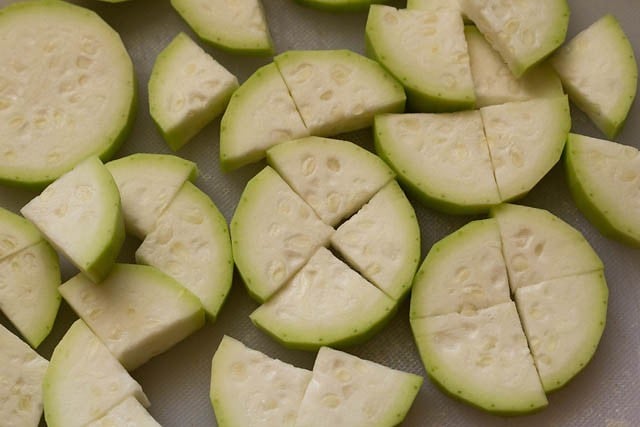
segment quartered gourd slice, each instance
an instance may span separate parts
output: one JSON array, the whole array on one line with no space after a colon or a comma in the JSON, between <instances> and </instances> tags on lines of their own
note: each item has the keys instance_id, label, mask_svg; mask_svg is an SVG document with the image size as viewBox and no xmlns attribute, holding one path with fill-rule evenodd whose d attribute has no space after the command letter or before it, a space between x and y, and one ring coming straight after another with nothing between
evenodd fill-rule
<instances>
[{"instance_id":1,"label":"quartered gourd slice","mask_svg":"<svg viewBox=\"0 0 640 427\"><path fill-rule=\"evenodd\" d=\"M640 246L640 189L637 184L640 173L640 154L637 148L608 141L570 133L565 152L565 163L569 186L576 204L584 214L604 235L612 237L632 246Z\"/></svg>"},{"instance_id":2,"label":"quartered gourd slice","mask_svg":"<svg viewBox=\"0 0 640 427\"><path fill-rule=\"evenodd\" d=\"M94 282L99 282L106 276L113 265L124 240L124 226L119 191L110 173L97 157L90 157L49 185L40 195L33 199L21 209L21 213L36 225L49 242Z\"/></svg>"},{"instance_id":3,"label":"quartered gourd slice","mask_svg":"<svg viewBox=\"0 0 640 427\"><path fill-rule=\"evenodd\" d=\"M460 0L463 13L473 21L496 51L498 51L515 76L519 77L532 66L542 60L550 54L564 42L567 30L569 17L569 8L566 0L543 0L532 2L515 2L508 0Z\"/></svg>"},{"instance_id":4,"label":"quartered gourd slice","mask_svg":"<svg viewBox=\"0 0 640 427\"><path fill-rule=\"evenodd\" d=\"M375 3L384 3L390 0L294 0L297 2L308 7L335 12L359 11L366 10L371 5Z\"/></svg>"},{"instance_id":5,"label":"quartered gourd slice","mask_svg":"<svg viewBox=\"0 0 640 427\"><path fill-rule=\"evenodd\" d=\"M559 49L551 58L551 63L558 73L565 89L574 103L587 114L600 130L609 138L616 136L623 126L637 91L638 69L632 46L616 18L611 15L605 15Z\"/></svg>"},{"instance_id":6,"label":"quartered gourd slice","mask_svg":"<svg viewBox=\"0 0 640 427\"><path fill-rule=\"evenodd\" d=\"M460 12L450 8L427 10L396 9L388 6L371 5L366 26L367 53L377 60L399 80L407 90L408 106L412 111L427 112L456 111L473 108L475 104L475 97L464 30Z\"/></svg>"},{"instance_id":7,"label":"quartered gourd slice","mask_svg":"<svg viewBox=\"0 0 640 427\"><path fill-rule=\"evenodd\" d=\"M87 427L105 427L124 426L147 427L161 427L151 416L140 402L133 397L128 397L119 404L114 407L104 416L88 424Z\"/></svg>"},{"instance_id":8,"label":"quartered gourd slice","mask_svg":"<svg viewBox=\"0 0 640 427\"><path fill-rule=\"evenodd\" d=\"M312 376L310 371L296 367L249 348L240 342L228 336L224 336L212 359L210 391L210 397L218 425L222 427L242 426L265 427L277 426L294 427L302 398Z\"/></svg>"},{"instance_id":9,"label":"quartered gourd slice","mask_svg":"<svg viewBox=\"0 0 640 427\"><path fill-rule=\"evenodd\" d=\"M172 41L157 57L148 84L150 114L171 149L177 151L216 117L224 111L232 94L238 87L237 78L210 56L184 33L180 33Z\"/></svg>"},{"instance_id":10,"label":"quartered gourd slice","mask_svg":"<svg viewBox=\"0 0 640 427\"><path fill-rule=\"evenodd\" d=\"M65 300L128 371L132 371L153 357L165 351L200 328L204 323L204 312L199 300L173 279L152 267L140 265L116 264L108 276L100 284L94 284L82 274L77 275L66 282L58 289Z\"/></svg>"},{"instance_id":11,"label":"quartered gourd slice","mask_svg":"<svg viewBox=\"0 0 640 427\"><path fill-rule=\"evenodd\" d=\"M48 361L0 324L0 376L2 383L0 390L0 414L3 426L10 427L37 427L42 416L43 408L43 379L48 366Z\"/></svg>"},{"instance_id":12,"label":"quartered gourd slice","mask_svg":"<svg viewBox=\"0 0 640 427\"><path fill-rule=\"evenodd\" d=\"M51 427L81 427L104 416L114 407L129 397L134 397L146 408L150 403L138 383L132 378L101 341L96 337L82 320L77 320L69 329L54 350L44 378L44 411L47 425Z\"/></svg>"},{"instance_id":13,"label":"quartered gourd slice","mask_svg":"<svg viewBox=\"0 0 640 427\"><path fill-rule=\"evenodd\" d=\"M260 0L241 0L237 1L219 0L170 0L174 8L200 38L214 46L232 53L262 55L269 55L273 53L273 46L267 23L266 17Z\"/></svg>"},{"instance_id":14,"label":"quartered gourd slice","mask_svg":"<svg viewBox=\"0 0 640 427\"><path fill-rule=\"evenodd\" d=\"M110 157L127 135L133 120L135 105L135 89L133 65L117 33L93 12L66 2L54 0L37 0L15 3L0 10L0 59L2 79L0 100L0 181L41 188L71 169L88 156Z\"/></svg>"},{"instance_id":15,"label":"quartered gourd slice","mask_svg":"<svg viewBox=\"0 0 640 427\"><path fill-rule=\"evenodd\" d=\"M6 209L0 207L0 260L16 253L42 240L42 235L32 223L21 216L14 213Z\"/></svg>"}]
</instances>

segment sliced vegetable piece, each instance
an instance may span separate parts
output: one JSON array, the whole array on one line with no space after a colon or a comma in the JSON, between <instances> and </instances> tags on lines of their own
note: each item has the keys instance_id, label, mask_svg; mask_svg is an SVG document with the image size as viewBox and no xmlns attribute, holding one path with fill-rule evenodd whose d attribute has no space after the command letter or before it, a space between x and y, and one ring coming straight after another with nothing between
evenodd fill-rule
<instances>
[{"instance_id":1,"label":"sliced vegetable piece","mask_svg":"<svg viewBox=\"0 0 640 427\"><path fill-rule=\"evenodd\" d=\"M21 213L28 219L33 222L51 244L65 255L68 259L94 282L99 282L106 276L113 265L124 240L124 228L119 191L110 173L97 157L90 157L51 184L39 195L21 209Z\"/></svg>"},{"instance_id":2,"label":"sliced vegetable piece","mask_svg":"<svg viewBox=\"0 0 640 427\"><path fill-rule=\"evenodd\" d=\"M254 324L286 347L299 349L314 350L324 345L337 346L351 345L366 340L380 329L395 312L397 303L334 256L328 249L320 247L305 266L276 294L252 313L250 317Z\"/></svg>"},{"instance_id":3,"label":"sliced vegetable piece","mask_svg":"<svg viewBox=\"0 0 640 427\"><path fill-rule=\"evenodd\" d=\"M391 0L294 0L297 2L306 6L318 9L336 12L357 11L366 10L371 5L377 3L385 3Z\"/></svg>"},{"instance_id":4,"label":"sliced vegetable piece","mask_svg":"<svg viewBox=\"0 0 640 427\"><path fill-rule=\"evenodd\" d=\"M24 185L41 188L68 171L88 156L110 157L127 135L133 120L135 107L135 86L133 65L117 33L92 11L66 2L54 0L38 0L15 3L0 10L0 63L2 67L3 82L0 94L0 151L0 182Z\"/></svg>"},{"instance_id":5,"label":"sliced vegetable piece","mask_svg":"<svg viewBox=\"0 0 640 427\"><path fill-rule=\"evenodd\" d=\"M145 239L136 252L137 262L153 266L175 279L198 298L209 318L214 321L231 287L233 272L233 261L229 233L226 220L209 197L190 182L185 182L182 188L158 220L155 228Z\"/></svg>"},{"instance_id":6,"label":"sliced vegetable piece","mask_svg":"<svg viewBox=\"0 0 640 427\"><path fill-rule=\"evenodd\" d=\"M0 207L0 260L10 256L33 244L37 243L42 240L42 235L32 223L21 216L6 209Z\"/></svg>"},{"instance_id":7,"label":"sliced vegetable piece","mask_svg":"<svg viewBox=\"0 0 640 427\"><path fill-rule=\"evenodd\" d=\"M312 207L320 219L333 227L343 219L353 214L381 188L394 177L394 173L382 160L370 152L350 142L325 138L309 137L278 145L267 152L268 162L302 199Z\"/></svg>"},{"instance_id":8,"label":"sliced vegetable piece","mask_svg":"<svg viewBox=\"0 0 640 427\"><path fill-rule=\"evenodd\" d=\"M229 171L264 158L267 149L281 142L308 136L309 132L303 121L276 65L272 63L260 68L244 82L232 96L228 106L221 120L220 143L220 162L223 170Z\"/></svg>"},{"instance_id":9,"label":"sliced vegetable piece","mask_svg":"<svg viewBox=\"0 0 640 427\"><path fill-rule=\"evenodd\" d=\"M275 57L275 62L288 88L301 116L311 135L328 136L372 126L374 115L382 113L397 113L403 111L406 98L403 87L376 62L348 50L326 50L322 51L289 51Z\"/></svg>"},{"instance_id":10,"label":"sliced vegetable piece","mask_svg":"<svg viewBox=\"0 0 640 427\"><path fill-rule=\"evenodd\" d=\"M318 353L313 369L313 377L304 395L296 426L343 425L353 427L380 427L398 425L403 421L417 395L423 380L420 376L400 371L324 346Z\"/></svg>"},{"instance_id":11,"label":"sliced vegetable piece","mask_svg":"<svg viewBox=\"0 0 640 427\"><path fill-rule=\"evenodd\" d=\"M602 132L609 138L613 138L622 128L636 94L637 89L638 69L632 46L619 23L614 16L607 14L577 35L557 51L551 59L551 63L558 73L570 98L581 110L585 112Z\"/></svg>"},{"instance_id":12,"label":"sliced vegetable piece","mask_svg":"<svg viewBox=\"0 0 640 427\"><path fill-rule=\"evenodd\" d=\"M271 55L273 51L273 46L262 4L259 0L239 0L231 2L227 0L170 0L174 8L198 36L214 46L232 53L260 55Z\"/></svg>"},{"instance_id":13,"label":"sliced vegetable piece","mask_svg":"<svg viewBox=\"0 0 640 427\"><path fill-rule=\"evenodd\" d=\"M171 149L177 151L216 117L224 111L232 94L238 87L237 78L210 56L184 33L179 33L165 49L157 56L148 84L150 111L151 115Z\"/></svg>"},{"instance_id":14,"label":"sliced vegetable piece","mask_svg":"<svg viewBox=\"0 0 640 427\"><path fill-rule=\"evenodd\" d=\"M147 427L160 427L160 424L157 423L140 403L133 397L128 397L109 411L106 415L99 419L88 424L87 427L103 427L124 426Z\"/></svg>"},{"instance_id":15,"label":"sliced vegetable piece","mask_svg":"<svg viewBox=\"0 0 640 427\"><path fill-rule=\"evenodd\" d=\"M222 340L212 359L210 395L218 426L248 426L259 427L284 426L291 427L295 426L298 410L305 391L311 379L311 372L269 357L262 353L247 347L239 341L225 335Z\"/></svg>"},{"instance_id":16,"label":"sliced vegetable piece","mask_svg":"<svg viewBox=\"0 0 640 427\"><path fill-rule=\"evenodd\" d=\"M640 246L640 189L637 184L640 173L640 156L638 150L634 147L576 134L570 134L565 151L565 161L567 177L574 201L587 218L605 235L619 240L633 246Z\"/></svg>"},{"instance_id":17,"label":"sliced vegetable piece","mask_svg":"<svg viewBox=\"0 0 640 427\"><path fill-rule=\"evenodd\" d=\"M473 108L475 104L475 96L463 26L460 12L450 8L443 8L432 10L420 10L398 9L388 6L374 5L370 7L366 28L367 53L377 60L394 76L400 81L407 90L408 104L413 111L430 112L454 111Z\"/></svg>"}]
</instances>

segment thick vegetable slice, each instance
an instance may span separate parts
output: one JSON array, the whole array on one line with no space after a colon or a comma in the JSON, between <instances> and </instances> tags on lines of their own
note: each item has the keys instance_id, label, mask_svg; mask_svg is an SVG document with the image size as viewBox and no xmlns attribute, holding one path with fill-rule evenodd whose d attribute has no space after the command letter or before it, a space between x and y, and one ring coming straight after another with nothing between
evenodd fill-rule
<instances>
[{"instance_id":1,"label":"thick vegetable slice","mask_svg":"<svg viewBox=\"0 0 640 427\"><path fill-rule=\"evenodd\" d=\"M21 213L35 224L50 243L60 251L75 265L94 282L99 282L108 274L122 245L124 238L124 224L122 215L119 191L110 173L97 157L91 157L84 161L50 185L39 195L21 209Z\"/></svg>"},{"instance_id":2,"label":"thick vegetable slice","mask_svg":"<svg viewBox=\"0 0 640 427\"><path fill-rule=\"evenodd\" d=\"M116 264L108 276L100 284L94 284L82 274L77 275L62 285L59 289L65 300L85 322L127 370L132 371L153 357L165 351L204 325L204 312L197 298L175 281L153 267L137 265Z\"/></svg>"},{"instance_id":3,"label":"thick vegetable slice","mask_svg":"<svg viewBox=\"0 0 640 427\"><path fill-rule=\"evenodd\" d=\"M638 150L634 147L575 134L570 134L565 151L565 163L569 186L576 204L589 220L605 235L634 246L640 246L640 189L637 184L640 173L640 156Z\"/></svg>"},{"instance_id":4,"label":"thick vegetable slice","mask_svg":"<svg viewBox=\"0 0 640 427\"><path fill-rule=\"evenodd\" d=\"M54 0L38 0L17 3L0 10L0 61L2 78L0 82L0 182L41 187L56 179L88 156L110 157L128 133L134 114L135 100L134 73L132 63L117 33L93 12L66 2Z\"/></svg>"},{"instance_id":5,"label":"thick vegetable slice","mask_svg":"<svg viewBox=\"0 0 640 427\"><path fill-rule=\"evenodd\" d=\"M558 73L567 92L572 101L593 120L596 125L607 137L612 138L619 132L623 125L636 94L638 74L638 69L632 46L616 18L611 15L605 15L575 37L556 52L551 59L551 63Z\"/></svg>"},{"instance_id":6,"label":"thick vegetable slice","mask_svg":"<svg viewBox=\"0 0 640 427\"><path fill-rule=\"evenodd\" d=\"M324 51L289 51L275 57L275 62L288 88L301 116L311 135L328 136L372 126L374 115L382 113L397 113L403 111L406 97L402 86L376 62L348 50L328 50Z\"/></svg>"},{"instance_id":7,"label":"thick vegetable slice","mask_svg":"<svg viewBox=\"0 0 640 427\"><path fill-rule=\"evenodd\" d=\"M137 153L107 163L106 166L117 185L120 194L122 210L126 231L143 240L154 228L157 220L187 180L194 181L198 173L196 164L176 156L159 154Z\"/></svg>"},{"instance_id":8,"label":"thick vegetable slice","mask_svg":"<svg viewBox=\"0 0 640 427\"><path fill-rule=\"evenodd\" d=\"M308 262L282 289L250 315L251 321L286 347L313 350L325 345L338 346L349 345L364 341L380 329L395 312L397 303L359 275L336 257L327 249L323 247L318 249Z\"/></svg>"},{"instance_id":9,"label":"thick vegetable slice","mask_svg":"<svg viewBox=\"0 0 640 427\"><path fill-rule=\"evenodd\" d=\"M475 104L475 97L467 47L460 12L454 9L444 8L433 10L419 10L397 9L387 6L372 5L370 9L366 26L366 34L367 48L369 55L376 59L406 87L409 107L414 111L434 112L462 110L472 108Z\"/></svg>"},{"instance_id":10,"label":"thick vegetable slice","mask_svg":"<svg viewBox=\"0 0 640 427\"><path fill-rule=\"evenodd\" d=\"M24 218L6 209L0 207L0 260L10 256L21 250L42 240L42 236L35 226L30 222Z\"/></svg>"},{"instance_id":11,"label":"thick vegetable slice","mask_svg":"<svg viewBox=\"0 0 640 427\"><path fill-rule=\"evenodd\" d=\"M279 145L269 150L267 154L268 162L302 199L310 205L322 221L333 226L354 213L394 176L393 171L379 158L367 150L346 141L315 137L309 137Z\"/></svg>"},{"instance_id":12,"label":"thick vegetable slice","mask_svg":"<svg viewBox=\"0 0 640 427\"><path fill-rule=\"evenodd\" d=\"M303 5L317 9L331 11L335 12L356 11L366 10L371 5L377 3L385 3L391 0L294 0Z\"/></svg>"},{"instance_id":13,"label":"thick vegetable slice","mask_svg":"<svg viewBox=\"0 0 640 427\"><path fill-rule=\"evenodd\" d=\"M42 383L49 362L41 356L0 324L0 376L2 384L0 388L0 415L3 425L9 427L35 427L39 425L43 410Z\"/></svg>"},{"instance_id":14,"label":"thick vegetable slice","mask_svg":"<svg viewBox=\"0 0 640 427\"><path fill-rule=\"evenodd\" d=\"M172 150L176 151L185 144L212 120L224 111L232 94L238 87L237 78L210 56L185 34L180 32L173 40L157 57L148 83L150 114L160 129L163 136Z\"/></svg>"},{"instance_id":15,"label":"thick vegetable slice","mask_svg":"<svg viewBox=\"0 0 640 427\"><path fill-rule=\"evenodd\" d=\"M263 427L280 426L295 427L299 407L306 389L311 379L311 372L271 358L255 350L248 348L240 342L228 336L224 336L212 359L210 396L218 425L222 427L241 426Z\"/></svg>"},{"instance_id":16,"label":"thick vegetable slice","mask_svg":"<svg viewBox=\"0 0 640 427\"><path fill-rule=\"evenodd\" d=\"M236 1L220 0L171 0L171 4L198 36L207 42L217 47L232 53L263 55L269 55L273 53L272 42L262 5L259 0L240 0Z\"/></svg>"},{"instance_id":17,"label":"thick vegetable slice","mask_svg":"<svg viewBox=\"0 0 640 427\"><path fill-rule=\"evenodd\" d=\"M400 371L339 351L324 346L318 353L313 370L313 376L302 402L296 425L300 427L315 426L384 427L400 424L409 410L419 390L423 380L420 376Z\"/></svg>"},{"instance_id":18,"label":"thick vegetable slice","mask_svg":"<svg viewBox=\"0 0 640 427\"><path fill-rule=\"evenodd\" d=\"M128 397L119 404L110 410L106 415L99 419L88 424L87 427L105 427L124 426L147 427L161 427L151 416L140 402L133 397Z\"/></svg>"},{"instance_id":19,"label":"thick vegetable slice","mask_svg":"<svg viewBox=\"0 0 640 427\"><path fill-rule=\"evenodd\" d=\"M233 260L229 233L226 220L209 197L190 182L185 182L182 188L157 222L155 228L145 239L136 252L136 260L141 263L148 264L157 268L175 279L197 297L211 321L215 319L231 287L233 272Z\"/></svg>"},{"instance_id":20,"label":"thick vegetable slice","mask_svg":"<svg viewBox=\"0 0 640 427\"><path fill-rule=\"evenodd\" d=\"M125 370L82 320L77 320L70 328L55 348L44 379L44 412L48 427L81 427L104 416L115 406L128 397L133 396L145 406L149 406L149 401L139 385Z\"/></svg>"},{"instance_id":21,"label":"thick vegetable slice","mask_svg":"<svg viewBox=\"0 0 640 427\"><path fill-rule=\"evenodd\" d=\"M564 42L567 30L569 17L569 8L566 0L546 0L515 2L508 0L460 0L462 11L475 23L494 49L498 51L515 76L519 77L533 65L545 58Z\"/></svg>"}]
</instances>

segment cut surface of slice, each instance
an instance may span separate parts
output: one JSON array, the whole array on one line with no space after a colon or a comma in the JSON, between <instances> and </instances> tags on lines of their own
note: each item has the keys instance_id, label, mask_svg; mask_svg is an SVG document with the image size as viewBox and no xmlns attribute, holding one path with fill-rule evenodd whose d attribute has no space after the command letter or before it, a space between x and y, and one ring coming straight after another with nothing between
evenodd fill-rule
<instances>
[{"instance_id":1,"label":"cut surface of slice","mask_svg":"<svg viewBox=\"0 0 640 427\"><path fill-rule=\"evenodd\" d=\"M264 158L267 149L281 142L304 137L310 135L302 119L279 71L274 62L260 68L245 81L233 94L221 121L220 142L220 162L223 169L229 171Z\"/></svg>"},{"instance_id":2,"label":"cut surface of slice","mask_svg":"<svg viewBox=\"0 0 640 427\"><path fill-rule=\"evenodd\" d=\"M609 138L613 138L622 128L637 91L638 69L632 46L616 18L609 14L604 16L577 35L557 51L551 59L551 63L558 73L570 98L581 110L585 112L602 132Z\"/></svg>"},{"instance_id":3,"label":"cut surface of slice","mask_svg":"<svg viewBox=\"0 0 640 427\"><path fill-rule=\"evenodd\" d=\"M211 321L215 319L225 300L231 287L233 272L233 260L229 232L226 220L208 195L190 182L186 182L157 222L155 228L145 239L136 252L136 261L153 266L172 277L197 297Z\"/></svg>"},{"instance_id":4,"label":"cut surface of slice","mask_svg":"<svg viewBox=\"0 0 640 427\"><path fill-rule=\"evenodd\" d=\"M386 114L375 117L374 134L376 151L396 172L400 180L424 203L436 209L450 213L476 213L486 211L490 206L500 203L500 199L487 144L484 134L481 116L477 111L437 114Z\"/></svg>"},{"instance_id":5,"label":"cut surface of slice","mask_svg":"<svg viewBox=\"0 0 640 427\"><path fill-rule=\"evenodd\" d=\"M286 347L311 350L319 348L324 345L339 346L351 345L365 340L380 329L395 311L397 303L334 256L328 249L321 247L304 266L282 289L250 315L251 321Z\"/></svg>"},{"instance_id":6,"label":"cut surface of slice","mask_svg":"<svg viewBox=\"0 0 640 427\"><path fill-rule=\"evenodd\" d=\"M400 371L327 347L322 347L319 351L313 369L313 377L305 393L300 409L296 427L319 426L380 427L398 425L403 421L419 390L423 380L420 376Z\"/></svg>"},{"instance_id":7,"label":"cut surface of slice","mask_svg":"<svg viewBox=\"0 0 640 427\"><path fill-rule=\"evenodd\" d=\"M197 298L174 280L153 267L127 264L116 264L108 276L100 284L95 284L80 273L60 286L60 292L65 300L128 371L132 371L153 357L165 351L204 325L204 313L201 305Z\"/></svg>"},{"instance_id":8,"label":"cut surface of slice","mask_svg":"<svg viewBox=\"0 0 640 427\"><path fill-rule=\"evenodd\" d=\"M150 113L170 148L175 151L185 144L212 120L224 111L232 94L238 87L237 78L209 55L184 33L179 33L165 49L157 56L148 84Z\"/></svg>"},{"instance_id":9,"label":"cut surface of slice","mask_svg":"<svg viewBox=\"0 0 640 427\"><path fill-rule=\"evenodd\" d=\"M273 54L273 46L266 19L260 0L240 0L231 2L227 0L171 0L171 4L198 36L207 42L221 49L234 53L245 54L268 55Z\"/></svg>"},{"instance_id":10,"label":"cut surface of slice","mask_svg":"<svg viewBox=\"0 0 640 427\"><path fill-rule=\"evenodd\" d=\"M42 240L42 236L36 227L32 223L21 216L6 209L0 207L0 260L10 256L21 250Z\"/></svg>"},{"instance_id":11,"label":"cut surface of slice","mask_svg":"<svg viewBox=\"0 0 640 427\"><path fill-rule=\"evenodd\" d=\"M93 12L66 2L54 0L38 0L16 3L0 10L0 72L4 78L0 95L0 152L0 182L42 187L67 172L88 156L110 157L128 133L134 115L135 101L135 87L133 65L118 34Z\"/></svg>"},{"instance_id":12,"label":"cut surface of slice","mask_svg":"<svg viewBox=\"0 0 640 427\"><path fill-rule=\"evenodd\" d=\"M565 151L565 163L567 177L574 201L587 218L606 236L612 237L632 246L640 246L640 189L637 184L640 173L640 152L634 147L576 134L570 134Z\"/></svg>"},{"instance_id":13,"label":"cut surface of slice","mask_svg":"<svg viewBox=\"0 0 640 427\"><path fill-rule=\"evenodd\" d=\"M109 162L105 165L112 175L120 193L121 205L126 231L141 239L152 231L158 218L173 199L187 179L193 181L198 173L196 164L176 156L161 154L137 153Z\"/></svg>"},{"instance_id":14,"label":"cut surface of slice","mask_svg":"<svg viewBox=\"0 0 640 427\"><path fill-rule=\"evenodd\" d=\"M68 330L53 352L44 380L44 411L47 425L51 427L81 427L106 415L108 411L128 397L133 396L145 406L149 406L149 402L138 383L133 379L83 321L78 319Z\"/></svg>"},{"instance_id":15,"label":"cut surface of slice","mask_svg":"<svg viewBox=\"0 0 640 427\"><path fill-rule=\"evenodd\" d=\"M118 188L108 170L97 157L90 157L49 185L40 195L33 199L21 209L21 213L36 225L48 241L94 282L99 282L106 276L115 261L124 240L124 225Z\"/></svg>"},{"instance_id":16,"label":"cut surface of slice","mask_svg":"<svg viewBox=\"0 0 640 427\"><path fill-rule=\"evenodd\" d=\"M603 332L606 319L608 296L607 285L602 271L561 278L517 289L515 298L522 323L545 391L549 392L561 387L585 367L595 352Z\"/></svg>"},{"instance_id":17,"label":"cut surface of slice","mask_svg":"<svg viewBox=\"0 0 640 427\"><path fill-rule=\"evenodd\" d=\"M372 126L374 115L382 113L398 113L403 111L406 97L402 86L376 62L351 51L345 50L322 50L320 51L289 51L276 56L274 60L284 80L301 116L311 135L328 136Z\"/></svg>"},{"instance_id":18,"label":"cut surface of slice","mask_svg":"<svg viewBox=\"0 0 640 427\"><path fill-rule=\"evenodd\" d=\"M267 152L268 163L291 187L300 197L312 207L320 219L328 225L335 226L343 219L353 214L381 188L394 177L394 173L381 159L370 152L350 142L325 138L309 137L278 145Z\"/></svg>"},{"instance_id":19,"label":"cut surface of slice","mask_svg":"<svg viewBox=\"0 0 640 427\"><path fill-rule=\"evenodd\" d=\"M369 202L338 228L331 238L331 245L364 277L396 301L400 300L409 291L420 257L420 231L414 209L396 181L392 180L373 196Z\"/></svg>"},{"instance_id":20,"label":"cut surface of slice","mask_svg":"<svg viewBox=\"0 0 640 427\"><path fill-rule=\"evenodd\" d=\"M565 41L569 18L569 8L566 0L541 0L533 2L515 2L503 0L459 0L463 13L473 21L496 51L498 51L515 76L519 77L527 70L550 54Z\"/></svg>"},{"instance_id":21,"label":"cut surface of slice","mask_svg":"<svg viewBox=\"0 0 640 427\"><path fill-rule=\"evenodd\" d=\"M210 397L217 421L219 426L241 426L264 427L279 426L294 427L300 404L307 386L311 379L311 372L269 357L262 353L247 347L240 342L228 336L224 336L212 359L210 393Z\"/></svg>"},{"instance_id":22,"label":"cut surface of slice","mask_svg":"<svg viewBox=\"0 0 640 427\"><path fill-rule=\"evenodd\" d=\"M2 384L0 388L0 411L3 426L10 427L37 427L42 416L43 408L42 384L48 365L48 361L0 324L0 376Z\"/></svg>"},{"instance_id":23,"label":"cut surface of slice","mask_svg":"<svg viewBox=\"0 0 640 427\"><path fill-rule=\"evenodd\" d=\"M151 416L140 402L133 397L128 397L119 404L114 407L103 417L88 424L87 427L105 427L124 426L147 427L161 427Z\"/></svg>"},{"instance_id":24,"label":"cut surface of slice","mask_svg":"<svg viewBox=\"0 0 640 427\"><path fill-rule=\"evenodd\" d=\"M426 10L397 9L389 6L371 5L366 26L367 53L377 60L398 79L407 90L408 105L412 111L427 112L454 111L472 108L475 104L475 97L469 62L467 46L460 12L450 8Z\"/></svg>"},{"instance_id":25,"label":"cut surface of slice","mask_svg":"<svg viewBox=\"0 0 640 427\"><path fill-rule=\"evenodd\" d=\"M327 244L334 230L319 219L314 212L286 183L273 169L268 166L249 181L243 192L230 225L234 260L249 292L254 298L261 302L267 299L276 291L297 271L301 268L319 247Z\"/></svg>"}]
</instances>

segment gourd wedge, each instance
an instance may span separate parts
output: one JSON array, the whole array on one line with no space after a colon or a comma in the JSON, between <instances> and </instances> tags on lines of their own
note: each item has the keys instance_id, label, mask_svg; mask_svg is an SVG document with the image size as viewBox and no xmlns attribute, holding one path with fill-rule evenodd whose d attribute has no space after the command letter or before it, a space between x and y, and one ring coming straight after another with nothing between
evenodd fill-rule
<instances>
[{"instance_id":1,"label":"gourd wedge","mask_svg":"<svg viewBox=\"0 0 640 427\"><path fill-rule=\"evenodd\" d=\"M103 427L124 426L147 427L161 427L151 416L140 402L133 397L129 397L113 408L105 415L101 418L88 424L87 427Z\"/></svg>"},{"instance_id":2,"label":"gourd wedge","mask_svg":"<svg viewBox=\"0 0 640 427\"><path fill-rule=\"evenodd\" d=\"M42 240L42 235L32 223L21 216L14 213L6 209L0 207L0 260L16 253L27 247L37 243Z\"/></svg>"},{"instance_id":3,"label":"gourd wedge","mask_svg":"<svg viewBox=\"0 0 640 427\"><path fill-rule=\"evenodd\" d=\"M334 12L349 12L366 10L372 4L389 2L389 0L294 0L301 4L312 8Z\"/></svg>"}]
</instances>

